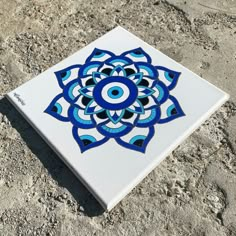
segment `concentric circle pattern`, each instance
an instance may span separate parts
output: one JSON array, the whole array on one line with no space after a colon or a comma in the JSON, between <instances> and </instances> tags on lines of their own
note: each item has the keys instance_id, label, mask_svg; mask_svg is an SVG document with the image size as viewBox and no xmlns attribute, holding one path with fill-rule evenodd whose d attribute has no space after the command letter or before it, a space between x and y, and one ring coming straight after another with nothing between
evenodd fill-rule
<instances>
[{"instance_id":1,"label":"concentric circle pattern","mask_svg":"<svg viewBox=\"0 0 236 236\"><path fill-rule=\"evenodd\" d=\"M138 48L116 55L109 51L95 48L82 66L77 64L61 70L54 73L63 92L55 97L45 111L47 113L61 121L67 122L71 122L73 136L80 148L82 152L92 148L103 144L112 138L120 145L126 148L145 153L147 145L154 135L155 130L153 125L169 122L177 118L185 115L180 106L176 98L170 94L171 90L175 88L181 72L174 71L162 66L153 66L151 58L142 48Z\"/></svg>"},{"instance_id":2,"label":"concentric circle pattern","mask_svg":"<svg viewBox=\"0 0 236 236\"><path fill-rule=\"evenodd\" d=\"M130 80L117 76L113 76L115 77L109 77L98 82L96 86L94 87L93 94L94 99L97 103L97 104L106 109L111 110L119 110L124 109L130 106L137 99L138 91L136 86L134 82Z\"/></svg>"}]
</instances>

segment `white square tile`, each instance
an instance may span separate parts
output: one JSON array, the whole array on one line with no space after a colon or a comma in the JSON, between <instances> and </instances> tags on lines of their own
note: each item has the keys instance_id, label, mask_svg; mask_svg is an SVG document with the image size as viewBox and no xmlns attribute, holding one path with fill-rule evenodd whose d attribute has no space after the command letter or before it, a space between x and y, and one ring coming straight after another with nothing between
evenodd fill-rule
<instances>
[{"instance_id":1,"label":"white square tile","mask_svg":"<svg viewBox=\"0 0 236 236\"><path fill-rule=\"evenodd\" d=\"M13 104L32 125L51 147L99 201L104 208L110 210L178 145L189 135L221 105L228 99L228 95L222 91L120 27L119 26L92 43L8 94L7 96Z\"/></svg>"}]
</instances>

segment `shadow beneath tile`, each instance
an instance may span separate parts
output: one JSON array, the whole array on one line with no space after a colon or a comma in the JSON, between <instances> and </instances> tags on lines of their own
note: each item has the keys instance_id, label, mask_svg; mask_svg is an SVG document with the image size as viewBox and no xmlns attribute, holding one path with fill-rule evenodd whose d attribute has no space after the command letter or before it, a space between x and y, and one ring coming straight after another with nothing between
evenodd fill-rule
<instances>
[{"instance_id":1,"label":"shadow beneath tile","mask_svg":"<svg viewBox=\"0 0 236 236\"><path fill-rule=\"evenodd\" d=\"M72 195L79 205L84 208L84 214L90 217L97 216L103 214L104 210L92 195L75 176L60 159L50 148L44 141L11 104L5 97L0 100L0 112L7 117L13 127L18 131L22 138L30 149L38 158L42 163L54 180L61 186L66 188Z\"/></svg>"}]
</instances>

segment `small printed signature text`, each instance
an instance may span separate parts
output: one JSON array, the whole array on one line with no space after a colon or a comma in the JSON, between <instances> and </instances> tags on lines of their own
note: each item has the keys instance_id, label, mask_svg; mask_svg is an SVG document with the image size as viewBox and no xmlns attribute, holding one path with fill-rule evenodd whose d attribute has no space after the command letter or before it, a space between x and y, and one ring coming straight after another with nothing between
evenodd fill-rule
<instances>
[{"instance_id":1,"label":"small printed signature text","mask_svg":"<svg viewBox=\"0 0 236 236\"><path fill-rule=\"evenodd\" d=\"M21 96L15 92L13 95L14 95L14 96L18 101L19 103L20 101L21 105L26 105L23 99L19 97Z\"/></svg>"}]
</instances>

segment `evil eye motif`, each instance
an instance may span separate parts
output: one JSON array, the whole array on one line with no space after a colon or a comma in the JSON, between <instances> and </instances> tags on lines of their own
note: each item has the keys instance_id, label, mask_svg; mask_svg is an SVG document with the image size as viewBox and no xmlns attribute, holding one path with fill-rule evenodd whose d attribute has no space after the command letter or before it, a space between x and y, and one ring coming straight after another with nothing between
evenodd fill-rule
<instances>
[{"instance_id":1,"label":"evil eye motif","mask_svg":"<svg viewBox=\"0 0 236 236\"><path fill-rule=\"evenodd\" d=\"M124 52L124 53L120 55L123 56L130 58L133 62L146 62L150 64L151 64L151 57L140 47L135 49L128 51Z\"/></svg>"},{"instance_id":2,"label":"evil eye motif","mask_svg":"<svg viewBox=\"0 0 236 236\"><path fill-rule=\"evenodd\" d=\"M137 128L132 130L129 134L119 137L115 139L117 143L127 148L145 153L145 152L147 145L151 139L154 135L154 128L155 127L151 126L148 128Z\"/></svg>"},{"instance_id":3,"label":"evil eye motif","mask_svg":"<svg viewBox=\"0 0 236 236\"><path fill-rule=\"evenodd\" d=\"M58 120L65 121L69 121L68 112L69 106L70 108L70 103L69 103L64 99L63 94L60 94L56 96L49 105L44 112L45 112L58 119Z\"/></svg>"},{"instance_id":4,"label":"evil eye motif","mask_svg":"<svg viewBox=\"0 0 236 236\"><path fill-rule=\"evenodd\" d=\"M156 66L156 68L158 72L159 76L159 80L160 80L167 86L169 90L172 90L176 85L179 77L181 73L179 72L174 71L164 67L160 66Z\"/></svg>"},{"instance_id":5,"label":"evil eye motif","mask_svg":"<svg viewBox=\"0 0 236 236\"><path fill-rule=\"evenodd\" d=\"M55 72L56 77L61 88L62 92L54 98L45 111L58 120L71 123L73 127L72 132L74 138L80 148L81 152L83 152L106 143L109 139L113 139L121 146L128 149L145 153L148 144L154 135L155 132L154 125L166 123L185 115L178 101L170 92L175 87L180 76L180 72L174 71L162 66L154 66L150 57L142 48L138 48L124 52L118 55L106 50L95 48L83 65L73 65L59 71Z\"/></svg>"},{"instance_id":6,"label":"evil eye motif","mask_svg":"<svg viewBox=\"0 0 236 236\"><path fill-rule=\"evenodd\" d=\"M105 61L105 60L115 56L115 54L113 54L113 53L106 50L102 50L97 48L95 48L93 52L91 54L86 60L86 63L88 63L92 61L103 61L101 62Z\"/></svg>"},{"instance_id":7,"label":"evil eye motif","mask_svg":"<svg viewBox=\"0 0 236 236\"><path fill-rule=\"evenodd\" d=\"M68 67L62 70L55 72L55 74L57 78L59 84L62 89L63 89L65 85L69 83L69 82L78 78L79 70L80 69L80 65L75 65Z\"/></svg>"},{"instance_id":8,"label":"evil eye motif","mask_svg":"<svg viewBox=\"0 0 236 236\"><path fill-rule=\"evenodd\" d=\"M168 89L163 82L159 81L158 81L153 88L154 92L154 94L153 94L161 105L163 103L168 99L169 95L169 91Z\"/></svg>"},{"instance_id":9,"label":"evil eye motif","mask_svg":"<svg viewBox=\"0 0 236 236\"><path fill-rule=\"evenodd\" d=\"M92 129L86 130L88 129L79 129L78 127L74 126L73 126L72 130L73 136L80 148L81 152L82 153L87 150L97 146L99 146L103 144L109 140L109 138L105 137L99 133L97 132L95 135Z\"/></svg>"},{"instance_id":10,"label":"evil eye motif","mask_svg":"<svg viewBox=\"0 0 236 236\"><path fill-rule=\"evenodd\" d=\"M126 79L126 80L122 79L123 77L118 76L114 76L112 77L108 77L108 78L101 81L95 86L93 92L94 100L102 107L103 107L108 110L117 110L124 109L128 107L134 103L137 97L137 93L138 93L136 85L130 80Z\"/></svg>"},{"instance_id":11,"label":"evil eye motif","mask_svg":"<svg viewBox=\"0 0 236 236\"><path fill-rule=\"evenodd\" d=\"M161 109L161 116L159 122L160 123L165 123L177 118L185 115L180 106L176 98L175 97L170 95L168 100L166 100L166 102L162 104Z\"/></svg>"}]
</instances>

